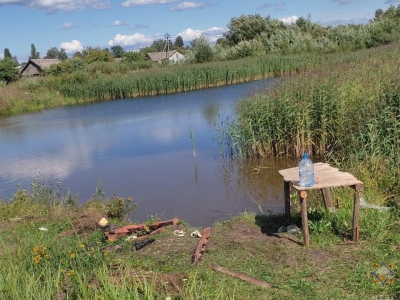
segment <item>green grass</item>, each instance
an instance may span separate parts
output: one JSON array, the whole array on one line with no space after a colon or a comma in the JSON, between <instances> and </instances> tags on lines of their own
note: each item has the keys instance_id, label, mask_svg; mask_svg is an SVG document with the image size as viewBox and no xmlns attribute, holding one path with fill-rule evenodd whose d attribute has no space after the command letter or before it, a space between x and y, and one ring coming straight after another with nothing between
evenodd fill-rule
<instances>
[{"instance_id":1,"label":"green grass","mask_svg":"<svg viewBox=\"0 0 400 300\"><path fill-rule=\"evenodd\" d=\"M396 208L386 212L362 208L360 216L360 242L356 244L342 242L350 236L352 215L351 200L346 191L335 190L333 194L341 199L341 208L335 213L329 213L320 208L317 196L311 194L309 211L311 242L309 248L301 245L302 238L301 233L293 235L286 233L276 234L281 225L297 224L301 228L301 220L295 207L290 219L281 216L247 213L222 223L216 223L212 226L211 235L205 251L197 266L191 265L191 257L199 240L188 236L194 228L185 223L179 227L187 230L184 237L173 236L170 226L161 235L154 235L155 242L138 251L132 250L132 244L122 239L112 243L105 241L102 233L96 225L100 217L106 213L108 205L101 205L105 200L93 200L91 204L80 207L66 204L62 199L55 197L45 205L43 199L26 191L25 197L20 193L11 200L1 204L0 241L3 246L0 252L0 298L5 299L165 299L169 297L173 299L373 299L378 296L396 300L400 295L400 280L397 274L392 284L382 285L372 281L373 264L379 264L383 261L394 266L394 271L398 273L400 262L400 209ZM234 271L271 283L272 289L263 289L255 285L211 270L212 262ZM22 197L29 208L33 209L31 214L20 215L22 211L16 203ZM40 231L38 227L45 227L49 231ZM126 222L114 220L118 225ZM19 214L22 219L14 219Z\"/></svg>"}]
</instances>

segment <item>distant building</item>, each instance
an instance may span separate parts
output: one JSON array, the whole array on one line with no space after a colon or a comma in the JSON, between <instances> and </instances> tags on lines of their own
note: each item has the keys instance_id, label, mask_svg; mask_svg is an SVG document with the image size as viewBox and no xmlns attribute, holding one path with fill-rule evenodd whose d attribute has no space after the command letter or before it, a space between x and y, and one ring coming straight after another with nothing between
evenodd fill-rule
<instances>
[{"instance_id":1,"label":"distant building","mask_svg":"<svg viewBox=\"0 0 400 300\"><path fill-rule=\"evenodd\" d=\"M25 65L19 73L23 76L35 76L39 75L46 69L55 64L58 64L62 62L58 59L30 59L26 65Z\"/></svg>"},{"instance_id":2,"label":"distant building","mask_svg":"<svg viewBox=\"0 0 400 300\"><path fill-rule=\"evenodd\" d=\"M172 50L168 52L159 52L147 53L147 58L154 62L158 62L160 63L164 60L168 59L170 61L177 62L183 59L184 59L184 55L179 52L176 50Z\"/></svg>"}]
</instances>

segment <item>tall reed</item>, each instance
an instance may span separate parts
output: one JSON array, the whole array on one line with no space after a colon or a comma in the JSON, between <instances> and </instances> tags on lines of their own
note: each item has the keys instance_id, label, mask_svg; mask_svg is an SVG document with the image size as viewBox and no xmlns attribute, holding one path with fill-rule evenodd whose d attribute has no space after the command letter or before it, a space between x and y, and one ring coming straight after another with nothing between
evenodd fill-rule
<instances>
[{"instance_id":1,"label":"tall reed","mask_svg":"<svg viewBox=\"0 0 400 300\"><path fill-rule=\"evenodd\" d=\"M239 149L234 153L241 153L245 156L260 156L281 154L299 156L302 151L306 150L317 156L321 156L339 163L352 161L352 165L358 161L380 161L374 165L382 165L393 174L400 174L395 162L399 160L400 144L398 137L400 133L400 48L398 43L373 49L358 52L359 57L346 63L337 63L322 67L313 71L306 71L285 80L273 90L258 94L239 103L237 121L231 130L231 136L236 137L235 144Z\"/></svg>"}]
</instances>

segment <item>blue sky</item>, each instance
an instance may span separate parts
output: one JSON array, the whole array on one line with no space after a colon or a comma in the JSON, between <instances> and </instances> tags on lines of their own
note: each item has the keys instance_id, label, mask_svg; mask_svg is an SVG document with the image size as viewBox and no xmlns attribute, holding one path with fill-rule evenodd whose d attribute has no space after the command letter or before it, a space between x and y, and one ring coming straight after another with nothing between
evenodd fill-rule
<instances>
[{"instance_id":1,"label":"blue sky","mask_svg":"<svg viewBox=\"0 0 400 300\"><path fill-rule=\"evenodd\" d=\"M126 50L134 50L151 44L153 40L164 38L164 33L169 33L173 40L180 34L186 44L203 33L213 42L221 37L232 17L238 17L242 14L259 14L288 22L311 15L311 20L325 25L355 23L365 23L374 17L375 10L380 8L385 10L391 5L399 6L400 0L283 0L208 0L202 1L158 0L0 0L0 18L2 30L0 36L0 59L3 55L4 48L8 48L13 56L17 56L19 62L28 61L32 42L42 57L46 55L47 50L53 47L64 48L70 56L85 47L110 48L114 45L120 45Z\"/></svg>"}]
</instances>

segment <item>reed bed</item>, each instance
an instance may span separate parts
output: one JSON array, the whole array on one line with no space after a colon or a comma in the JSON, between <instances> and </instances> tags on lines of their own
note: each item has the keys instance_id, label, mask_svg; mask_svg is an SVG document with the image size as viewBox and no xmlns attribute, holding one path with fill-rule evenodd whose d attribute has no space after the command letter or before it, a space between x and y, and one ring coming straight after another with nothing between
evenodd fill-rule
<instances>
[{"instance_id":1,"label":"reed bed","mask_svg":"<svg viewBox=\"0 0 400 300\"><path fill-rule=\"evenodd\" d=\"M225 62L216 62L198 65L185 65L163 66L159 68L147 70L142 70L125 74L109 76L104 75L97 78L91 78L91 80L79 81L74 78L65 81L58 86L59 93L66 97L84 99L88 101L101 101L120 98L151 96L182 92L218 86L227 85L261 79L269 77L288 75L307 67L313 68L325 61L323 56L312 56L308 54L306 55L278 56L267 56L247 58L235 61Z\"/></svg>"},{"instance_id":2,"label":"reed bed","mask_svg":"<svg viewBox=\"0 0 400 300\"><path fill-rule=\"evenodd\" d=\"M344 163L349 167L356 165L358 170L365 169L377 171L381 168L381 175L389 180L392 191L400 173L396 163L399 159L400 143L398 138L400 131L400 48L398 43L369 50L359 51L357 60L334 64L311 71L305 71L284 81L272 90L255 95L239 103L237 122L229 127L232 151L243 157L275 155L292 155L298 157L306 150L314 155L340 163ZM366 173L378 175L375 173L366 171ZM364 167L360 168L360 162Z\"/></svg>"}]
</instances>

